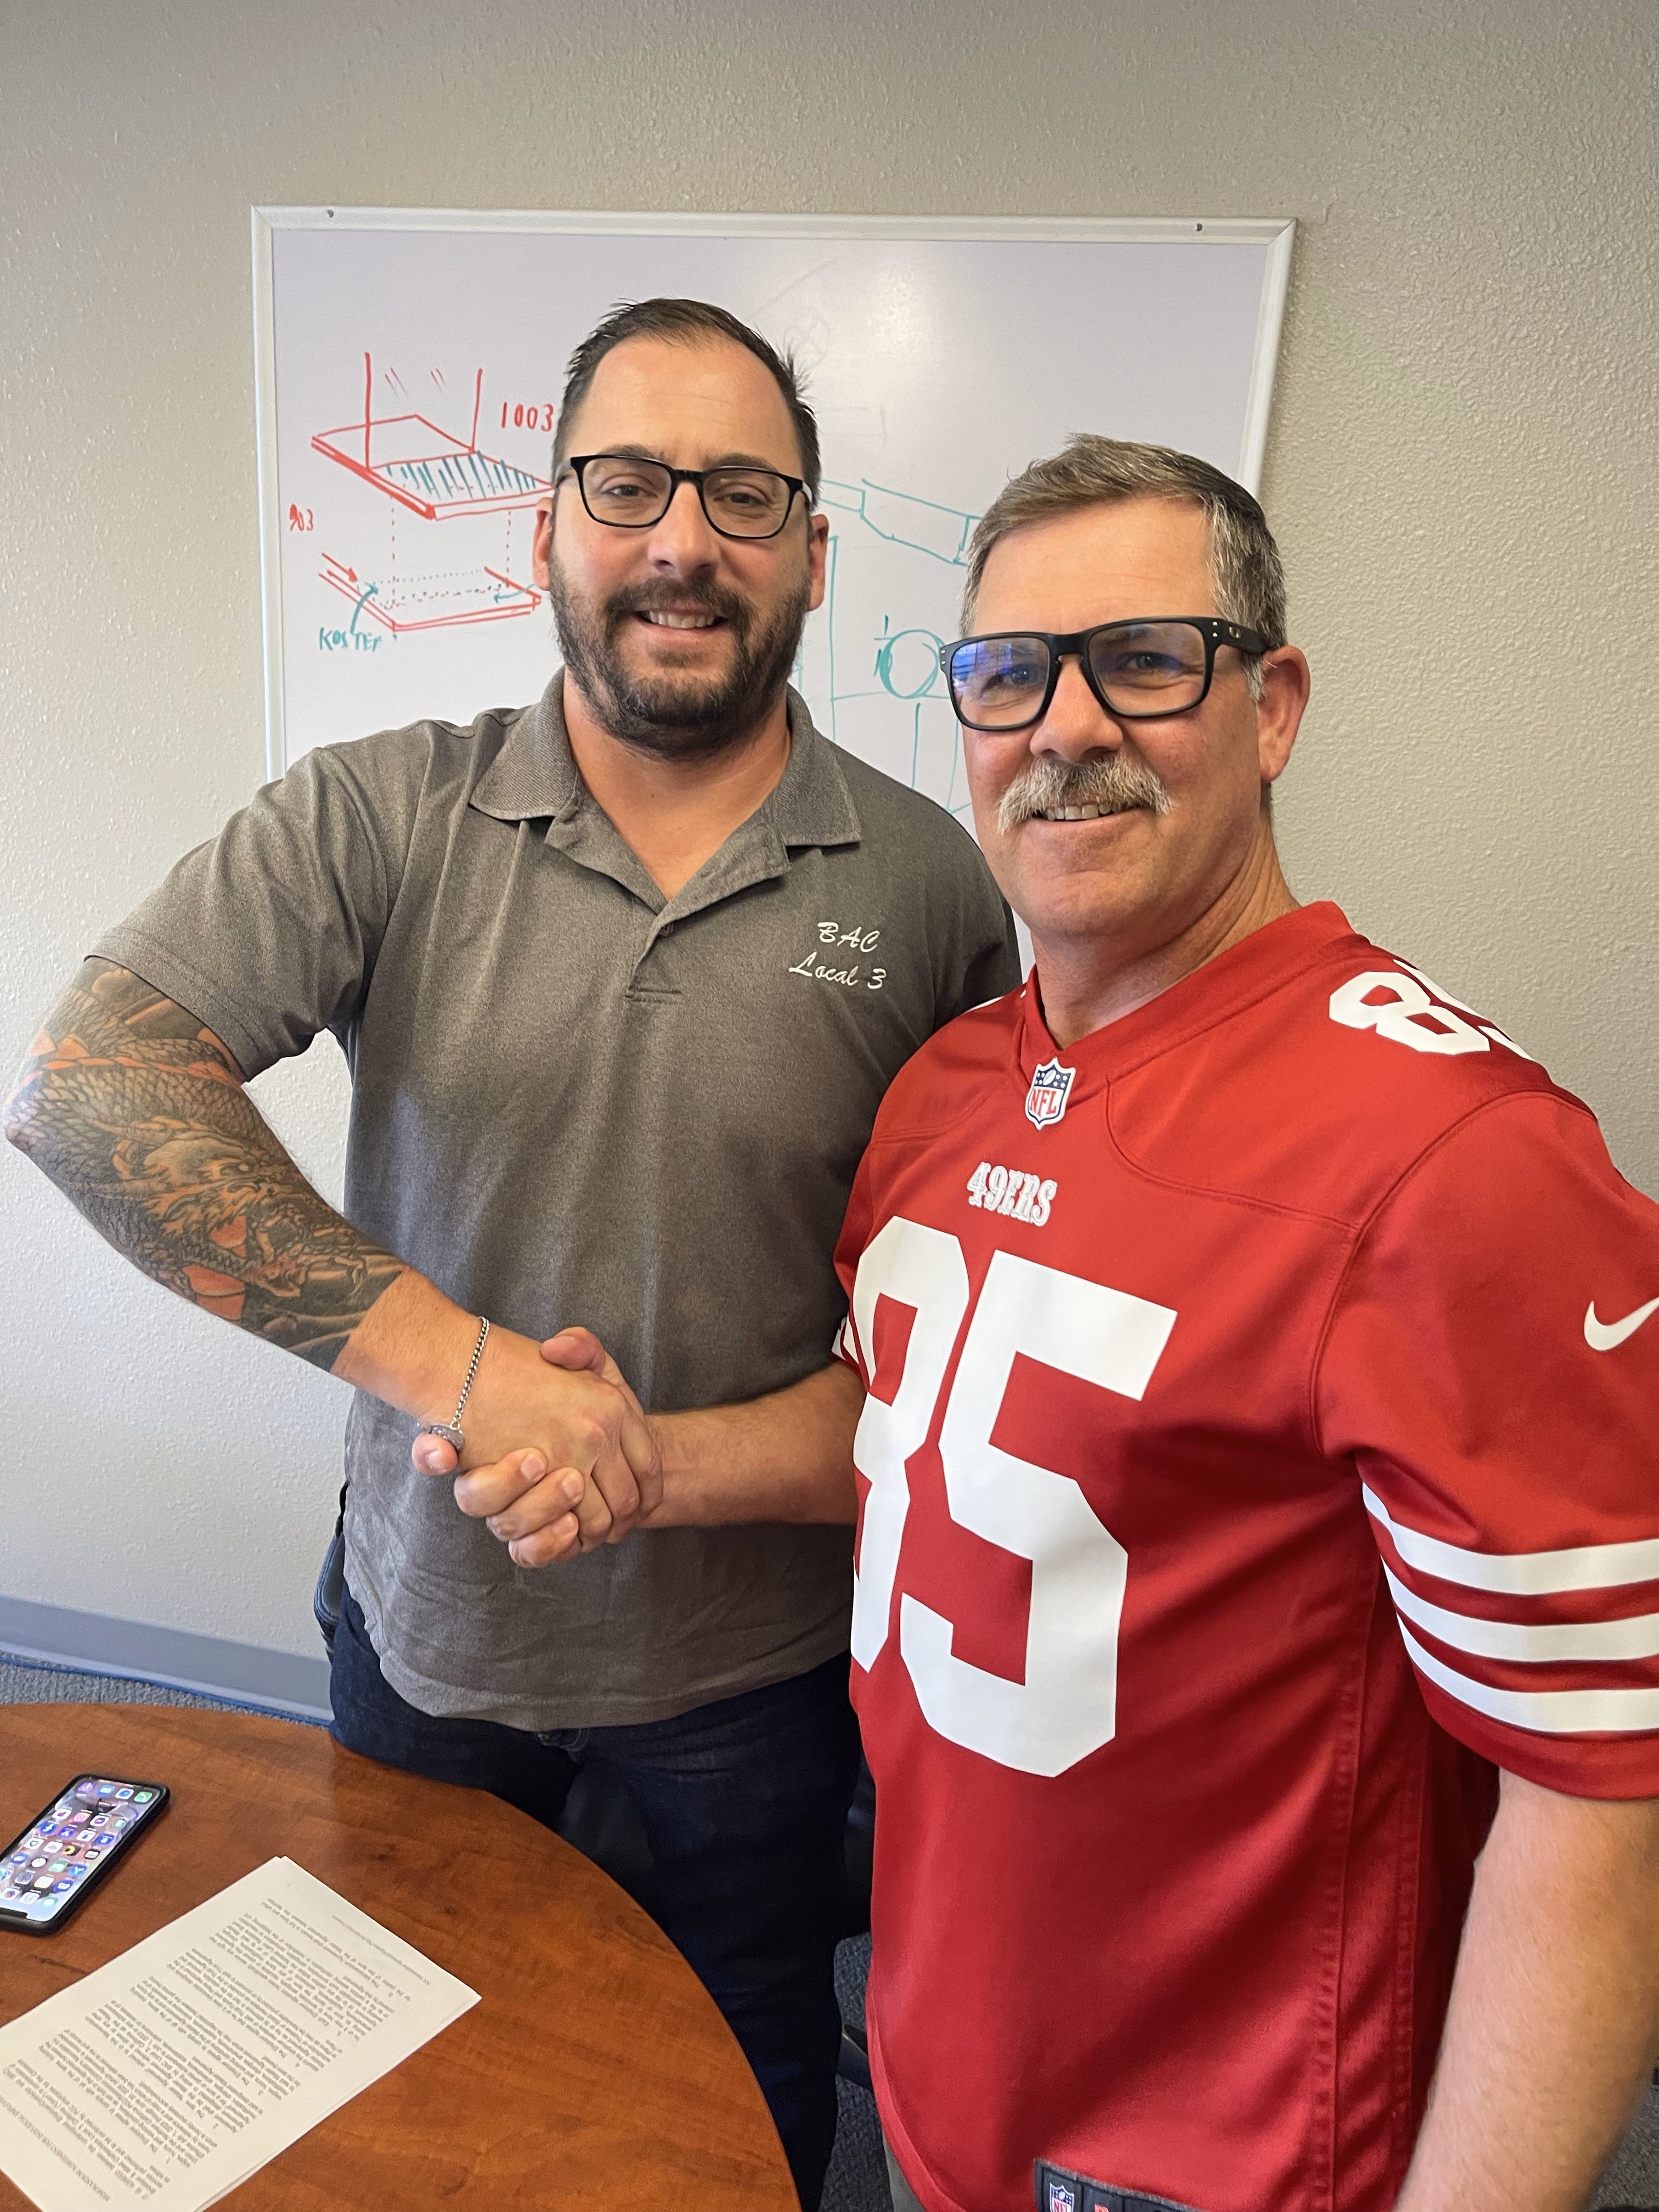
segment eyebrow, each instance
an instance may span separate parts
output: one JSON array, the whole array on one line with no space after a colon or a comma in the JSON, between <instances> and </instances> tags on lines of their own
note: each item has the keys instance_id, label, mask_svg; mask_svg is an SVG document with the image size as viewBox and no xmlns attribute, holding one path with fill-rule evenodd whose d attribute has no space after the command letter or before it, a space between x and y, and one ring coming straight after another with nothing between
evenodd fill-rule
<instances>
[{"instance_id":1,"label":"eyebrow","mask_svg":"<svg viewBox=\"0 0 1659 2212\"><path fill-rule=\"evenodd\" d=\"M769 472L785 476L792 474L772 461L750 453L734 451L712 457L702 464L704 471L725 467L745 467L766 470ZM601 448L604 452L621 457L650 460L664 466L673 466L661 453L637 441L623 441Z\"/></svg>"}]
</instances>

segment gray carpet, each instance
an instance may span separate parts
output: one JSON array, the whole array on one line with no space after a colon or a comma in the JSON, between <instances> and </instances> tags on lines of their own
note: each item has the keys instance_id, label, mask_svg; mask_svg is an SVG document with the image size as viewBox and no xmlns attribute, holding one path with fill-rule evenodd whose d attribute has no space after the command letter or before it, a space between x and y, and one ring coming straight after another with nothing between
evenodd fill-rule
<instances>
[{"instance_id":1,"label":"gray carpet","mask_svg":"<svg viewBox=\"0 0 1659 2212\"><path fill-rule=\"evenodd\" d=\"M867 2093L843 2081L838 2084L840 2111L836 2148L823 2199L823 2212L891 2212L875 2104ZM254 1708L118 1677L85 1674L0 1654L0 1703L44 1702L146 1703L234 1711ZM1655 2212L1659 2206L1659 2090L1650 2091L1636 2124L1607 2169L1592 2201L1596 2212ZM837 1989L845 2017L862 2027L864 1982L868 1966L868 1937L842 1944L836 1960Z\"/></svg>"},{"instance_id":2,"label":"gray carpet","mask_svg":"<svg viewBox=\"0 0 1659 2212\"><path fill-rule=\"evenodd\" d=\"M838 2082L839 2113L835 2151L826 2182L821 2212L890 2212L890 2200L882 2139L874 2100L869 2092L843 2079ZM866 1934L842 1943L837 1952L836 1972L836 1990L844 2020L861 2030L864 2024L865 1986L869 1967L870 1940Z\"/></svg>"},{"instance_id":3,"label":"gray carpet","mask_svg":"<svg viewBox=\"0 0 1659 2212\"><path fill-rule=\"evenodd\" d=\"M33 1702L126 1703L203 1708L210 1710L268 1712L266 1708L236 1700L216 1698L123 1676L83 1672L44 1662L24 1660L0 1651L0 1705ZM323 1725L281 1714L298 1725Z\"/></svg>"}]
</instances>

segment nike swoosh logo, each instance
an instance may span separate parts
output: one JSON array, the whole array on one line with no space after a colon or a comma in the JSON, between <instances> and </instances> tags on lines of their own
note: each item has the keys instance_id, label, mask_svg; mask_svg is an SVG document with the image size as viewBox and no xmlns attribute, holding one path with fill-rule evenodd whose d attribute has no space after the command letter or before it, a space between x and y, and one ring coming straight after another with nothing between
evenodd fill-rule
<instances>
[{"instance_id":1,"label":"nike swoosh logo","mask_svg":"<svg viewBox=\"0 0 1659 2212\"><path fill-rule=\"evenodd\" d=\"M1649 1319L1659 1310L1659 1297L1637 1309L1620 1321L1605 1323L1599 1320L1593 1300L1587 1309L1583 1326L1584 1340L1591 1348L1598 1352L1610 1351L1625 1342Z\"/></svg>"}]
</instances>

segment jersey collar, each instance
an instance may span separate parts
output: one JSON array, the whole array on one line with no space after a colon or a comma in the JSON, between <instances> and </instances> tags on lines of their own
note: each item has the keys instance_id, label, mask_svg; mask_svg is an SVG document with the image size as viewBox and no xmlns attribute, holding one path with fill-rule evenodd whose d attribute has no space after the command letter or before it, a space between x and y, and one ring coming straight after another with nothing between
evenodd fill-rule
<instances>
[{"instance_id":1,"label":"jersey collar","mask_svg":"<svg viewBox=\"0 0 1659 2212\"><path fill-rule=\"evenodd\" d=\"M1333 902L1317 902L1273 920L1137 1009L1061 1049L1050 1035L1042 1010L1039 972L1034 968L1024 988L1023 1017L1017 1037L1021 1082L1029 1083L1039 1065L1055 1060L1077 1071L1071 1095L1074 1102L1204 1030L1235 1015L1294 979L1326 951L1345 940L1359 949L1363 944L1340 908Z\"/></svg>"}]
</instances>

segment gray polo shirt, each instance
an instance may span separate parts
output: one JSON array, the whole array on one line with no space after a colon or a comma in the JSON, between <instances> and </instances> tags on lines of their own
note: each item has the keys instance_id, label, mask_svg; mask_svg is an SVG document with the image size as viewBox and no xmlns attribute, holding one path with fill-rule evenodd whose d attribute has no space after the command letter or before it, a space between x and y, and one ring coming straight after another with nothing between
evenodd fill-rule
<instances>
[{"instance_id":1,"label":"gray polo shirt","mask_svg":"<svg viewBox=\"0 0 1659 2212\"><path fill-rule=\"evenodd\" d=\"M824 1364L844 1307L830 1255L878 1103L896 1070L940 1024L1018 981L1008 914L970 838L940 809L823 739L791 694L792 755L775 792L669 901L580 783L564 729L558 677L535 707L483 714L468 731L434 721L312 752L177 866L163 885L95 947L202 1018L252 1076L331 1029L353 1070L345 1212L469 1310L538 1338L573 1322L593 1328L652 1410L739 1401L793 1383ZM805 1671L847 1648L850 1600L850 1531L773 1525L646 1532L551 1570L526 1570L408 1459L414 1421L359 1392L347 1420L347 1575L389 1681L419 1709L541 1729L651 1721Z\"/></svg>"}]
</instances>

